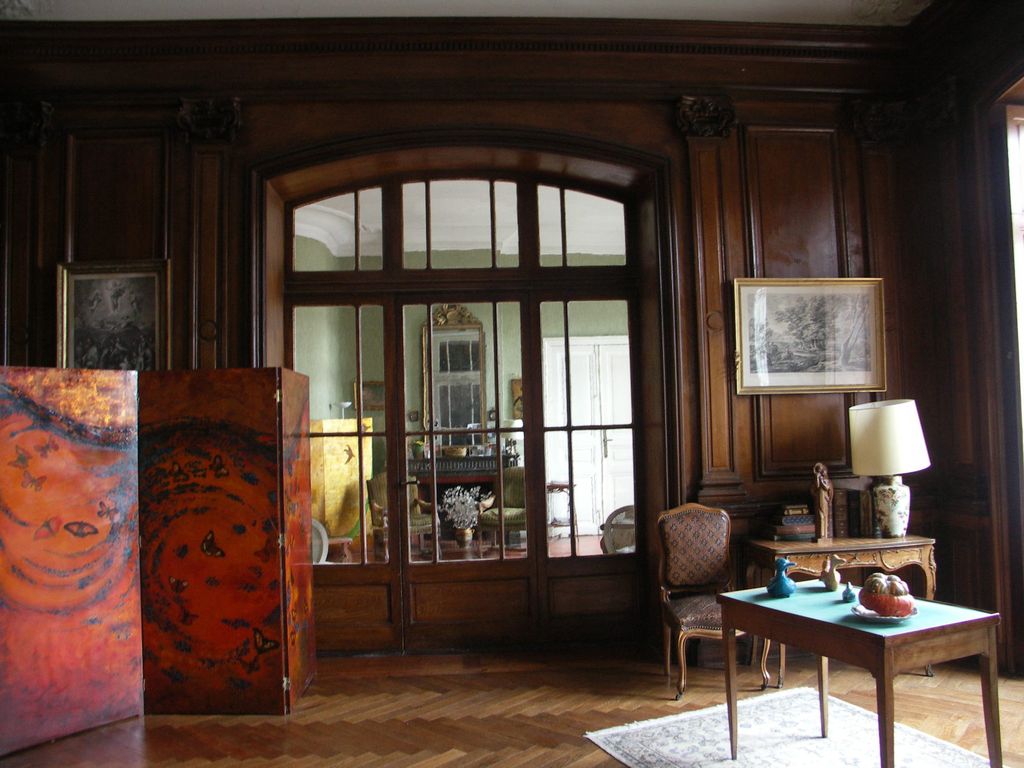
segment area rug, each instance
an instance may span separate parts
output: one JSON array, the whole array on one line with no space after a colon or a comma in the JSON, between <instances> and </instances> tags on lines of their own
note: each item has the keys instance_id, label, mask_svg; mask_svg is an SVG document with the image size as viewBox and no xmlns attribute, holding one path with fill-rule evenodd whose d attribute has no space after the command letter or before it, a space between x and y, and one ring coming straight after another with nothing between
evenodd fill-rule
<instances>
[{"instance_id":1,"label":"area rug","mask_svg":"<svg viewBox=\"0 0 1024 768\"><path fill-rule=\"evenodd\" d=\"M831 697L829 701L829 738L821 739L817 691L810 688L797 688L748 698L738 703L738 754L736 762L730 759L727 712L724 704L713 707L587 733L586 737L630 768L773 768L802 765L878 768L879 764L877 719L875 713ZM897 768L964 768L989 765L987 758L898 723L895 727L895 755Z\"/></svg>"}]
</instances>

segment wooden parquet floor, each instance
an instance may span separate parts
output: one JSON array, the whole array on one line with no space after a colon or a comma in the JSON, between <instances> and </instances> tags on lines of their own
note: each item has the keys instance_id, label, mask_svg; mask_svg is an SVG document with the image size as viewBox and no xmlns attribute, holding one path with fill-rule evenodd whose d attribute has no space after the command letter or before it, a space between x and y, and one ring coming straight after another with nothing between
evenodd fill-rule
<instances>
[{"instance_id":1,"label":"wooden parquet floor","mask_svg":"<svg viewBox=\"0 0 1024 768\"><path fill-rule=\"evenodd\" d=\"M90 768L261 766L329 766L371 768L471 768L490 765L506 768L611 768L619 764L582 737L588 731L724 702L722 671L711 666L690 668L687 693L681 702L673 702L674 686L662 674L659 661L624 650L596 652L587 650L574 653L388 657L320 659L318 679L290 717L156 716L124 721L1 758L0 767L59 766ZM933 678L910 673L897 679L897 720L984 755L986 751L978 679L974 665L939 665ZM1005 765L1024 768L1024 680L1002 678L999 691ZM873 679L864 671L833 662L830 677L831 694L874 711ZM785 687L815 686L813 658L807 656L789 659ZM756 667L741 667L741 695L757 695L760 686Z\"/></svg>"}]
</instances>

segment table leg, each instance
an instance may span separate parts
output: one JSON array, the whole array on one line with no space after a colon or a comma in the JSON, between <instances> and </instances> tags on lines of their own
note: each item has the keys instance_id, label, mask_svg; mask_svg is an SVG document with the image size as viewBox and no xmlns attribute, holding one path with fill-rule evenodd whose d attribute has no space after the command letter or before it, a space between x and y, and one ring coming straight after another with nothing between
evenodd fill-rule
<instances>
[{"instance_id":1,"label":"table leg","mask_svg":"<svg viewBox=\"0 0 1024 768\"><path fill-rule=\"evenodd\" d=\"M728 716L731 756L734 761L737 756L737 736L736 703L737 686L736 673L736 638L735 627L723 627L723 634L725 658L725 677L727 700L726 698Z\"/></svg>"},{"instance_id":2,"label":"table leg","mask_svg":"<svg viewBox=\"0 0 1024 768\"><path fill-rule=\"evenodd\" d=\"M828 658L824 656L819 656L817 673L818 677L819 704L822 738L828 738L828 704L829 692L828 669Z\"/></svg>"},{"instance_id":3,"label":"table leg","mask_svg":"<svg viewBox=\"0 0 1024 768\"><path fill-rule=\"evenodd\" d=\"M998 694L998 677L996 635L996 630L993 626L988 633L988 652L979 656L984 716L986 731L988 753L990 765L996 768L1000 768L1003 764L1002 760Z\"/></svg>"},{"instance_id":4,"label":"table leg","mask_svg":"<svg viewBox=\"0 0 1024 768\"><path fill-rule=\"evenodd\" d=\"M894 768L894 715L893 660L890 654L884 654L881 667L876 674L876 696L881 768Z\"/></svg>"}]
</instances>

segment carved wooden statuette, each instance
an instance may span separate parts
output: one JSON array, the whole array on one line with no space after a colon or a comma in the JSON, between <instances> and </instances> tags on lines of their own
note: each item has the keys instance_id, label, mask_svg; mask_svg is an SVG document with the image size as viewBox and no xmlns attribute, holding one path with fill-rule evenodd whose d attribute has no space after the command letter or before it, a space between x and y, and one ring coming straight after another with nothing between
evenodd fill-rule
<instances>
[{"instance_id":1,"label":"carved wooden statuette","mask_svg":"<svg viewBox=\"0 0 1024 768\"><path fill-rule=\"evenodd\" d=\"M834 494L834 489L825 464L818 461L814 466L814 481L811 487L811 492L815 517L815 534L817 539L831 538L831 522L832 502Z\"/></svg>"}]
</instances>

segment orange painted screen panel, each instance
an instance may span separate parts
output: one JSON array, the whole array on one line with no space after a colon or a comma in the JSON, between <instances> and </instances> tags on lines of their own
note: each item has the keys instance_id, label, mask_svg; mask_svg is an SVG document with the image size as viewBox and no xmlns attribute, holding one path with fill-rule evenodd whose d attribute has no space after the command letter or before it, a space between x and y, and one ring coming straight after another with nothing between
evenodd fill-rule
<instances>
[{"instance_id":1,"label":"orange painted screen panel","mask_svg":"<svg viewBox=\"0 0 1024 768\"><path fill-rule=\"evenodd\" d=\"M304 514L301 509L285 509L281 484L295 483L294 474L308 473L308 447L305 451L305 465L283 477L284 462L278 394L279 369L236 369L203 371L147 372L140 375L140 503L145 689L146 713L248 713L279 714L288 711L290 696L283 687L299 609L286 603L286 577L282 542L288 538L287 517ZM306 537L304 557L308 564L309 543ZM290 461L301 465L302 455ZM304 515L309 518L308 495Z\"/></svg>"},{"instance_id":2,"label":"orange painted screen panel","mask_svg":"<svg viewBox=\"0 0 1024 768\"><path fill-rule=\"evenodd\" d=\"M136 377L135 372L0 368L0 711L0 754L142 713L141 637L138 556Z\"/></svg>"}]
</instances>

